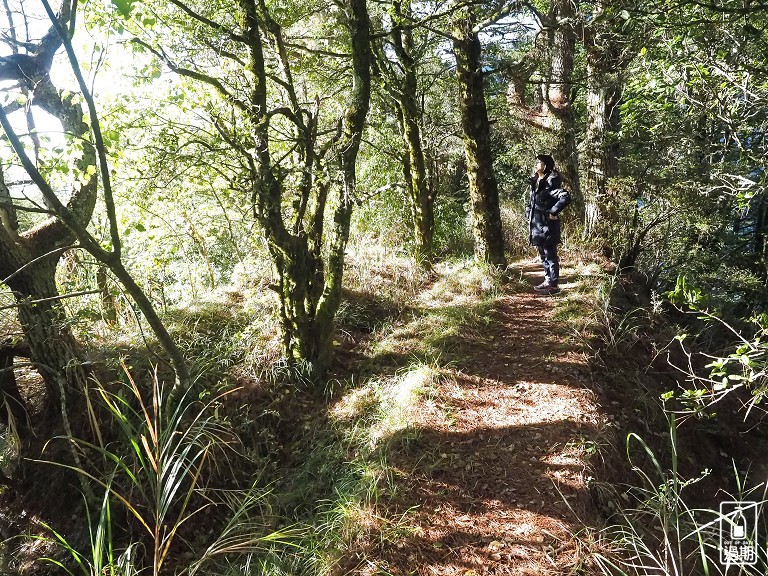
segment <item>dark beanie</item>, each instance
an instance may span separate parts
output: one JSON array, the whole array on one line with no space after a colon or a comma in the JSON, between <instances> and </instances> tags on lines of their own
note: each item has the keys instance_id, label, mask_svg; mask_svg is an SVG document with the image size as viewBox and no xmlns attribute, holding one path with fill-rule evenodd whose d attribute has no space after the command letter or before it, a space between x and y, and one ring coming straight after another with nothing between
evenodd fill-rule
<instances>
[{"instance_id":1,"label":"dark beanie","mask_svg":"<svg viewBox=\"0 0 768 576\"><path fill-rule=\"evenodd\" d=\"M554 160L552 156L547 154L539 154L535 158L541 161L545 164L546 171L550 171L554 169L555 164Z\"/></svg>"}]
</instances>

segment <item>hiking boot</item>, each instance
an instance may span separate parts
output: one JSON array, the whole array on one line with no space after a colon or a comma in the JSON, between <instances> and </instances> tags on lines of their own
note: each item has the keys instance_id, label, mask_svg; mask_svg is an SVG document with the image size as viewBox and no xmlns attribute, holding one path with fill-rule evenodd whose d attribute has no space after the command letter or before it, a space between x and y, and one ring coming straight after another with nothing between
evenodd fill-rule
<instances>
[{"instance_id":1,"label":"hiking boot","mask_svg":"<svg viewBox=\"0 0 768 576\"><path fill-rule=\"evenodd\" d=\"M556 294L560 292L560 288L555 284L551 283L548 281L544 281L544 282L534 287L534 289L538 292L546 294Z\"/></svg>"}]
</instances>

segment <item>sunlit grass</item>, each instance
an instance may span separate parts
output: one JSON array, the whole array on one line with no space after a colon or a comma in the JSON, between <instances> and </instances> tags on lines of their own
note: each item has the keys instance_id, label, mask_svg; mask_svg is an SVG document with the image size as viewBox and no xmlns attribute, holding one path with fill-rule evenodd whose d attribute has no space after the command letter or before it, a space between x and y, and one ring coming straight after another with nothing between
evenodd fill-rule
<instances>
[{"instance_id":1,"label":"sunlit grass","mask_svg":"<svg viewBox=\"0 0 768 576\"><path fill-rule=\"evenodd\" d=\"M479 300L496 297L499 293L502 280L501 274L490 267L477 263L472 258L454 261L449 261L438 264L435 268L438 275L434 283L426 290L419 294L418 301L426 307L430 308L446 306L457 306L475 303Z\"/></svg>"},{"instance_id":2,"label":"sunlit grass","mask_svg":"<svg viewBox=\"0 0 768 576\"><path fill-rule=\"evenodd\" d=\"M488 326L492 321L491 315L495 303L493 299L477 303L429 309L417 314L409 321L382 331L372 346L371 353L374 360L378 357L384 358L400 355L431 363L436 362L441 363L453 361L460 348L461 343L470 338L483 341L482 329Z\"/></svg>"},{"instance_id":3,"label":"sunlit grass","mask_svg":"<svg viewBox=\"0 0 768 576\"><path fill-rule=\"evenodd\" d=\"M430 278L430 273L417 263L413 256L401 250L388 247L371 238L359 238L349 252L345 265L345 287L374 295L378 298L398 302L403 302L413 298Z\"/></svg>"},{"instance_id":4,"label":"sunlit grass","mask_svg":"<svg viewBox=\"0 0 768 576\"><path fill-rule=\"evenodd\" d=\"M681 456L677 442L676 420L672 416L669 421L670 431L669 462L662 462L643 438L631 432L627 437L627 456L637 477L621 500L613 487L608 488L619 505L610 525L598 533L597 539L602 543L602 550L593 554L592 558L601 573L607 576L679 576L687 574L759 576L765 574L768 567L763 552L758 552L755 565L727 565L720 562L720 525L730 521L719 510L696 507L691 504L690 486L694 485L711 472L705 469L698 477L684 479L678 471ZM755 514L759 518L768 502L768 490L763 482L749 487L746 476L742 477L735 470L738 493L732 495L722 494L722 500L753 501L757 504ZM758 551L763 542L754 542Z\"/></svg>"},{"instance_id":5,"label":"sunlit grass","mask_svg":"<svg viewBox=\"0 0 768 576\"><path fill-rule=\"evenodd\" d=\"M432 364L439 364L454 361L462 343L470 339L484 341L483 330L493 322L492 315L496 302L501 296L501 284L503 280L499 273L483 266L476 265L469 260L451 262L435 266L436 280L413 299L413 308L411 312L380 328L374 336L369 353L373 362L400 357Z\"/></svg>"},{"instance_id":6,"label":"sunlit grass","mask_svg":"<svg viewBox=\"0 0 768 576\"><path fill-rule=\"evenodd\" d=\"M414 530L407 513L392 516L386 505L398 494L401 474L389 463L390 452L385 440L412 429L417 420L425 398L439 374L434 368L421 364L414 365L389 376L381 375L356 384L348 381L346 392L328 408L328 421L321 426L311 424L296 438L296 446L302 445L301 463L282 480L283 489L277 497L278 505L305 532L298 542L300 549L287 556L281 551L263 557L264 574L336 574L354 558L354 564L365 563L367 558L374 558L380 548L409 534Z\"/></svg>"},{"instance_id":7,"label":"sunlit grass","mask_svg":"<svg viewBox=\"0 0 768 576\"><path fill-rule=\"evenodd\" d=\"M422 364L414 367L381 388L379 395L379 419L371 428L370 433L370 443L374 446L417 422L422 395L432 386L439 375L432 367Z\"/></svg>"},{"instance_id":8,"label":"sunlit grass","mask_svg":"<svg viewBox=\"0 0 768 576\"><path fill-rule=\"evenodd\" d=\"M86 455L88 464L81 467L57 461L43 461L74 472L103 493L95 513L91 512L92 504L87 496L85 511L90 544L89 549L82 549L54 527L43 524L53 536L35 538L47 544L55 542L68 553L72 567L83 576L148 573L158 576L171 572L166 566L178 563L174 552L185 547L188 561L182 570L174 569L174 573L192 575L216 565L221 557L253 554L275 544L291 546L301 532L294 527L275 530L270 527L266 510L266 491L256 484L224 491L208 484L211 478L225 470L232 475L231 460L239 444L237 437L216 415L219 397L203 403L188 392L181 397L173 400L157 376L148 386L136 381L126 368L124 381L107 386L97 383L89 412L96 427L94 441L72 438L67 439ZM212 525L203 539L189 540L186 533L188 523L198 520L212 507L217 507L224 524L220 531ZM118 540L113 519L118 508L130 527ZM94 408L98 404L111 418L97 421ZM49 562L69 572L66 561L49 558ZM115 430L105 428L111 423Z\"/></svg>"}]
</instances>

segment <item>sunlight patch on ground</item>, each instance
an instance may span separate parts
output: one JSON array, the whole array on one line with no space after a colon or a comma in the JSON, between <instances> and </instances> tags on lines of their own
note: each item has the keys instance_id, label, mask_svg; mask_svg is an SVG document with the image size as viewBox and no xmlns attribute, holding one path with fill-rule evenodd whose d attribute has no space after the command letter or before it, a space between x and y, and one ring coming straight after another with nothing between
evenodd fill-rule
<instances>
[{"instance_id":1,"label":"sunlight patch on ground","mask_svg":"<svg viewBox=\"0 0 768 576\"><path fill-rule=\"evenodd\" d=\"M371 428L371 444L375 445L396 433L414 424L418 419L422 395L436 379L439 373L427 365L419 365L393 381L384 385L381 389L380 396L380 405L382 413L382 419Z\"/></svg>"},{"instance_id":2,"label":"sunlight patch on ground","mask_svg":"<svg viewBox=\"0 0 768 576\"><path fill-rule=\"evenodd\" d=\"M592 276L603 276L605 273L601 270L599 265L595 262L575 262L570 268L575 276L583 276L587 277Z\"/></svg>"},{"instance_id":3,"label":"sunlight patch on ground","mask_svg":"<svg viewBox=\"0 0 768 576\"><path fill-rule=\"evenodd\" d=\"M592 404L583 392L561 384L523 381L511 386L497 384L493 397L489 399L487 392L482 386L493 385L495 381L479 380L481 386L470 385L469 380L464 374L451 386L446 388L447 397L451 399L452 408L457 414L451 423L456 427L473 427L479 419L489 428L501 428L523 424L530 426L538 424L549 424L583 419L585 413L592 409Z\"/></svg>"},{"instance_id":4,"label":"sunlight patch on ground","mask_svg":"<svg viewBox=\"0 0 768 576\"><path fill-rule=\"evenodd\" d=\"M349 391L331 409L331 416L338 421L351 421L369 416L373 419L369 432L371 448L391 437L398 432L420 423L426 415L440 417L440 411L428 395L440 374L436 369L420 363L401 375L384 380L371 380L363 386Z\"/></svg>"},{"instance_id":5,"label":"sunlight patch on ground","mask_svg":"<svg viewBox=\"0 0 768 576\"><path fill-rule=\"evenodd\" d=\"M345 421L361 417L373 407L377 402L377 396L376 391L371 384L351 390L340 399L333 407L331 411L332 416L337 420Z\"/></svg>"},{"instance_id":6,"label":"sunlight patch on ground","mask_svg":"<svg viewBox=\"0 0 768 576\"><path fill-rule=\"evenodd\" d=\"M492 299L468 305L456 306L445 306L428 310L426 315L415 317L405 324L395 328L386 334L382 334L372 349L373 355L392 353L409 355L428 359L430 363L444 364L450 355L460 348L462 342L470 339L479 342L485 338L484 329L489 325L493 304Z\"/></svg>"},{"instance_id":7,"label":"sunlight patch on ground","mask_svg":"<svg viewBox=\"0 0 768 576\"><path fill-rule=\"evenodd\" d=\"M583 455L574 454L572 451L551 454L542 458L542 462L550 466L545 474L554 481L556 486L560 489L566 487L576 491L585 489L585 480L584 475L586 468Z\"/></svg>"},{"instance_id":8,"label":"sunlight patch on ground","mask_svg":"<svg viewBox=\"0 0 768 576\"><path fill-rule=\"evenodd\" d=\"M420 304L428 308L451 306L467 306L495 294L498 288L499 279L494 277L489 271L478 265L472 259L438 264L435 269L439 274L439 278L428 290L421 293L418 298Z\"/></svg>"},{"instance_id":9,"label":"sunlight patch on ground","mask_svg":"<svg viewBox=\"0 0 768 576\"><path fill-rule=\"evenodd\" d=\"M419 291L420 287L427 278L427 274L421 267L417 265L413 257L403 252L397 253L391 248L377 242L359 240L355 242L354 249L349 249L345 261L344 283L345 287L359 290L380 296L388 296L392 298L409 298Z\"/></svg>"}]
</instances>

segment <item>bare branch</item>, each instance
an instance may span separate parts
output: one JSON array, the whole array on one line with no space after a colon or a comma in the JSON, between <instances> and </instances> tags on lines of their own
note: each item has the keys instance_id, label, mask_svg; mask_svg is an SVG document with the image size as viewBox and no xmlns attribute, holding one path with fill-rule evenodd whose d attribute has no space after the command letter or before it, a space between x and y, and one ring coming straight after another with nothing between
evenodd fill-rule
<instances>
[{"instance_id":1,"label":"bare branch","mask_svg":"<svg viewBox=\"0 0 768 576\"><path fill-rule=\"evenodd\" d=\"M7 285L10 280L28 268L31 267L40 261L50 257L60 255L70 250L83 247L80 245L71 245L68 246L57 248L29 261L6 278L2 279L2 283Z\"/></svg>"},{"instance_id":2,"label":"bare branch","mask_svg":"<svg viewBox=\"0 0 768 576\"><path fill-rule=\"evenodd\" d=\"M0 311L8 309L13 309L23 305L28 306L32 305L33 306L38 304L47 302L58 301L69 298L85 295L96 294L100 294L101 290L88 290L75 292L59 295L52 297L33 300L26 300L22 302L0 307Z\"/></svg>"}]
</instances>

